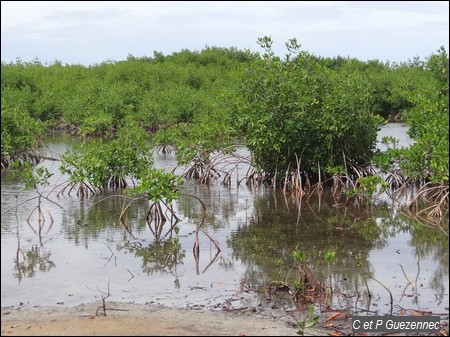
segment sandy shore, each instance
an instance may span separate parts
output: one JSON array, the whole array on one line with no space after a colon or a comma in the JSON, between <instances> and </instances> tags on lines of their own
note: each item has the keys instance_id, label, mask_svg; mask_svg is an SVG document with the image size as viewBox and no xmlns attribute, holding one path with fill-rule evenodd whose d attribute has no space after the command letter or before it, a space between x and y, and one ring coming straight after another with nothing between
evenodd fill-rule
<instances>
[{"instance_id":1,"label":"sandy shore","mask_svg":"<svg viewBox=\"0 0 450 337\"><path fill-rule=\"evenodd\" d=\"M293 317L263 317L256 313L245 313L173 309L152 305L121 303L108 303L106 316L96 314L99 303L70 307L59 306L55 307L40 307L27 309L7 308L2 308L1 323L1 336L68 336L72 335L85 336L98 336L103 335L116 336L120 335L125 336L233 336L298 336ZM102 315L103 310L97 312Z\"/></svg>"}]
</instances>

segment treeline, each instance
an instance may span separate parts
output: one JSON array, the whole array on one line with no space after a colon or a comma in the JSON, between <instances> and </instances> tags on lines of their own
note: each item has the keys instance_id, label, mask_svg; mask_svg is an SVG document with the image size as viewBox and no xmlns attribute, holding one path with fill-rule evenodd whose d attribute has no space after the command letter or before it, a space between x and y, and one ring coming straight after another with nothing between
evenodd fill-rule
<instances>
[{"instance_id":1,"label":"treeline","mask_svg":"<svg viewBox=\"0 0 450 337\"><path fill-rule=\"evenodd\" d=\"M38 139L50 132L62 132L85 137L112 136L131 125L130 132L137 127L146 131L152 146L174 147L181 164L195 163L199 168L207 166L212 151L228 149L239 140L250 149L259 181L289 188L302 188L304 184L322 182L376 161L384 172L403 176L404 181L440 184L448 187L448 56L443 46L424 61L417 58L398 64L374 60L365 62L351 58L325 58L303 51L295 39L288 41L286 57L278 57L271 51L272 39L265 37L257 40L264 51L257 53L230 48L207 47L201 51L184 50L168 55L157 52L152 56L138 58L130 55L126 61L107 61L93 66L65 65L58 61L45 66L38 60L30 62L1 63L2 104L1 125L1 153L2 169L16 158L26 159ZM410 135L416 142L410 150L395 149L379 155L375 151L377 131L389 119L403 121L410 125Z\"/></svg>"}]
</instances>

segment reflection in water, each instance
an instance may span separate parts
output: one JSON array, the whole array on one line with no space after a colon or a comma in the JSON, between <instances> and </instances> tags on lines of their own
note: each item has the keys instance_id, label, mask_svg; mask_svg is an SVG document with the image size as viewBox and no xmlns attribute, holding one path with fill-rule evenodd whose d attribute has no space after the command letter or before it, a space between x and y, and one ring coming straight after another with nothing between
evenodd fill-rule
<instances>
[{"instance_id":1,"label":"reflection in water","mask_svg":"<svg viewBox=\"0 0 450 337\"><path fill-rule=\"evenodd\" d=\"M117 251L125 249L133 253L138 258L142 259L142 271L148 275L152 275L155 273L167 273L172 274L175 278L176 287L179 288L179 276L177 271L177 267L183 264L183 260L185 256L186 252L182 250L178 240L176 239L171 239L162 243L158 239L152 244L144 248L140 242L127 242L117 247Z\"/></svg>"},{"instance_id":2,"label":"reflection in water","mask_svg":"<svg viewBox=\"0 0 450 337\"><path fill-rule=\"evenodd\" d=\"M22 249L21 238L21 232L18 219L19 205L17 205L11 209L14 213L14 217L16 224L16 229L15 233L17 240L17 244L15 252L15 256L13 260L14 264L14 276L20 284L24 276L25 277L31 278L35 276L37 271L42 272L47 272L56 266L52 260L50 260L51 252L45 248L42 239L42 232L44 221L39 221L37 231L32 225L29 220L29 215L27 221L28 228L32 231L37 238L38 243L32 245Z\"/></svg>"},{"instance_id":3,"label":"reflection in water","mask_svg":"<svg viewBox=\"0 0 450 337\"><path fill-rule=\"evenodd\" d=\"M370 208L353 205L341 207L326 192L322 197L300 198L258 187L236 186L235 181L226 186L219 183L203 187L187 181L181 188L182 196L172 207L181 220L174 228L164 227L171 233L156 239L145 220L149 201L139 200L130 205L124 217L125 226L119 219L120 213L128 203L123 198L105 194L79 201L75 196L61 195L57 201L64 209L51 209L54 223L49 231L44 231L40 239L25 221L33 205L25 205L16 216L10 212L2 215L2 305L7 306L29 301L30 305L49 305L63 300L68 306L96 300L88 289L102 288L107 281L111 290L110 300L153 302L174 306L202 306L212 308L231 308L254 307L264 311L279 308L293 310L298 308L288 291L266 291L273 281L292 284L295 279L293 251L300 250L305 253L307 266L328 292L320 310L349 308L353 313L385 314L402 308L443 312L448 305L448 239L437 230L420 225L397 209L391 199L384 196L375 200ZM15 196L22 186L2 173L2 211L32 196L25 191L16 202ZM171 170L177 165L172 154L156 156L156 166ZM50 188L65 180L58 176L58 165L53 162L43 162L55 175ZM62 154L66 139L60 138L48 144ZM328 263L324 257L330 251L335 253L334 259ZM243 177L247 168L243 166L238 176Z\"/></svg>"},{"instance_id":4,"label":"reflection in water","mask_svg":"<svg viewBox=\"0 0 450 337\"><path fill-rule=\"evenodd\" d=\"M271 193L255 200L255 212L245 224L241 223L231 236L228 242L233 249L234 255L249 266L245 276L246 284L253 289L266 289L270 283L276 280L294 284L296 275L276 266L275 259L282 259L285 265L293 265L293 252L299 249L306 252L308 263L321 281L329 290L333 289L329 304L336 309L353 308L353 313L372 311L381 314L390 313L384 309L369 309L371 305L380 306L379 302L391 305L389 291L381 292L384 287L390 289L405 288L401 293L393 293L393 305L407 304L416 305L429 305L427 291L418 281L423 276L419 270L427 270L425 279L429 281L429 286L440 300L445 296L445 283L448 278L448 240L437 230L421 227L421 231L427 231L425 236L411 226L409 218L396 211L384 201L369 209L348 207L343 209L333 207L333 200L317 200L302 201L302 210L297 218L292 216L292 210L296 209L296 201L286 199L283 194ZM390 247L398 242L396 238L406 236L412 236L410 251L412 255L404 251L404 243L396 247ZM433 273L429 268L429 260L433 261L439 255L438 261L446 266L444 274L440 268L435 268ZM382 265L374 266L373 251L383 253ZM325 251L336 252L334 261L328 264L325 258ZM290 308L294 303L289 299L283 306ZM424 265L419 256L427 256L428 261ZM410 276L403 275L406 264ZM398 261L387 269L383 270L386 265ZM264 292L260 292L261 302L265 296ZM415 237L420 237L421 242L414 241ZM420 302L420 297L426 300Z\"/></svg>"},{"instance_id":5,"label":"reflection in water","mask_svg":"<svg viewBox=\"0 0 450 337\"><path fill-rule=\"evenodd\" d=\"M51 252L46 250L44 246L33 245L30 249L24 250L18 247L15 261L15 269L16 273L15 276L20 282L24 276L30 278L35 276L36 271L43 272L48 272L55 267L54 261L50 260Z\"/></svg>"}]
</instances>

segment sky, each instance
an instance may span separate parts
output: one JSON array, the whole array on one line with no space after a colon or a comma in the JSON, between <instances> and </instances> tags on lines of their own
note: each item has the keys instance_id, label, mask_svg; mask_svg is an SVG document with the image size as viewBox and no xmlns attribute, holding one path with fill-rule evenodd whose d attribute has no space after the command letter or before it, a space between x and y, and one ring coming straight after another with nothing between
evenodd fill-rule
<instances>
[{"instance_id":1,"label":"sky","mask_svg":"<svg viewBox=\"0 0 450 337\"><path fill-rule=\"evenodd\" d=\"M301 45L301 49L317 56L356 58L363 61L372 60L395 62L406 62L416 57L424 60L443 46L449 51L449 1L1 1L1 61L7 63L20 61L29 62L37 59L44 64L50 64L56 61L68 64L95 65L103 62L126 60L129 55L136 57L153 57L154 51L168 55L183 50L200 51L207 47L234 48L256 52L264 52L257 43L259 37L270 36L273 41L273 51L281 57L288 53L284 43L295 37Z\"/></svg>"}]
</instances>

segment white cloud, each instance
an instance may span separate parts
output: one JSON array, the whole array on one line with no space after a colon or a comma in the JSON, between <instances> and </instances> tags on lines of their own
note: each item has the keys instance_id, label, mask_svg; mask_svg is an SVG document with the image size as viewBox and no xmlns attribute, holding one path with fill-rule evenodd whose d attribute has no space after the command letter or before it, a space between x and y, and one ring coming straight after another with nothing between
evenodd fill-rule
<instances>
[{"instance_id":1,"label":"white cloud","mask_svg":"<svg viewBox=\"0 0 450 337\"><path fill-rule=\"evenodd\" d=\"M442 1L388 1L277 1L190 1L115 1L111 2L95 1L1 1L2 61L14 61L18 56L24 60L30 60L36 57L44 62L50 62L56 59L69 63L93 64L109 59L124 59L130 53L136 56L152 55L153 49L168 54L182 49L199 50L205 46L234 47L260 51L256 42L258 37L269 35L274 39L274 48L277 53L285 53L284 44L289 38L296 37L305 49L317 55L332 57L339 55L347 55L361 59L406 60L417 55L427 56L444 44L448 50L449 3Z\"/></svg>"}]
</instances>

